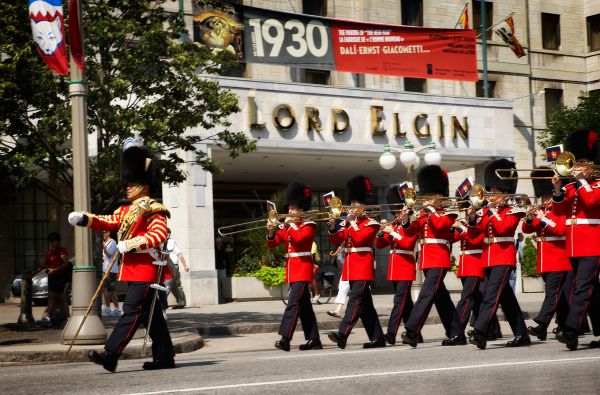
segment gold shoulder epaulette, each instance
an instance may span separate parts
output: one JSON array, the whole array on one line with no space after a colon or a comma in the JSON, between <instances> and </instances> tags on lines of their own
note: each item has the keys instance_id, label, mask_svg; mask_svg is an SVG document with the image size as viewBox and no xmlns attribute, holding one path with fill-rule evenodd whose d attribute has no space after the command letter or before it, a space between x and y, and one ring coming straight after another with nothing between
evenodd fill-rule
<instances>
[{"instance_id":1,"label":"gold shoulder epaulette","mask_svg":"<svg viewBox=\"0 0 600 395\"><path fill-rule=\"evenodd\" d=\"M150 203L149 208L145 213L145 215L150 215L159 213L163 213L165 215L169 218L170 218L170 213L166 206L152 199L148 202Z\"/></svg>"}]
</instances>

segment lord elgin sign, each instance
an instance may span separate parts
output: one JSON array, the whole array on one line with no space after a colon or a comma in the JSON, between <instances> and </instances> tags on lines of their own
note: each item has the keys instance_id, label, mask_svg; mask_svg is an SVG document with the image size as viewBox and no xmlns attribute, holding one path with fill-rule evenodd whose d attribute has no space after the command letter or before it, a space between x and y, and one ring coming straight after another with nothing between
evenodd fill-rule
<instances>
[{"instance_id":1,"label":"lord elgin sign","mask_svg":"<svg viewBox=\"0 0 600 395\"><path fill-rule=\"evenodd\" d=\"M463 140L467 141L469 137L469 126L467 117L462 117L462 123L455 115L449 116L437 115L430 117L436 121L430 122L429 113L420 113L413 116L410 123L413 133L419 138L426 139L432 137L432 128L431 123L435 124L433 132L437 132L437 139L444 139L446 130L446 121L449 121L451 139L457 139L459 135ZM296 122L296 112L289 104L279 104L272 110L272 122L278 130L285 131L293 127ZM386 118L383 106L370 106L370 133L374 136L385 136L388 132L385 125ZM350 125L350 116L343 108L331 108L331 133L345 133ZM304 106L304 115L306 122L306 131L322 132L323 128L318 107ZM254 129L266 129L266 123L259 121L258 107L254 97L248 97L249 113L249 126ZM407 134L407 130L402 128L399 113L395 112L392 115L392 125L391 132L393 137L404 138Z\"/></svg>"}]
</instances>

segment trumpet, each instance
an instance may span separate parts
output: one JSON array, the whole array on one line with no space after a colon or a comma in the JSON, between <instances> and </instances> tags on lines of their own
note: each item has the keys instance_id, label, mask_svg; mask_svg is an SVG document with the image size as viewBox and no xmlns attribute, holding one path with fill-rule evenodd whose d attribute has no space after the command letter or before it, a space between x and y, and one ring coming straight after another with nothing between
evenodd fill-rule
<instances>
[{"instance_id":1,"label":"trumpet","mask_svg":"<svg viewBox=\"0 0 600 395\"><path fill-rule=\"evenodd\" d=\"M528 199L528 195L524 194L517 194L495 193L490 193L486 192L484 188L481 184L475 183L471 189L469 193L469 201L474 208L478 208L482 206L487 196L488 197L501 197L519 199Z\"/></svg>"},{"instance_id":2,"label":"trumpet","mask_svg":"<svg viewBox=\"0 0 600 395\"><path fill-rule=\"evenodd\" d=\"M554 163L554 169L497 169L495 172L498 177L502 180L519 179L552 179L557 173L562 177L570 178L574 170L593 169L600 169L600 166L591 164L581 163L577 163L574 155L568 151L564 151L559 155ZM518 176L518 172L523 172L526 171L533 171L548 172L548 176L527 177L529 176ZM502 173L509 173L509 175L502 175Z\"/></svg>"}]
</instances>

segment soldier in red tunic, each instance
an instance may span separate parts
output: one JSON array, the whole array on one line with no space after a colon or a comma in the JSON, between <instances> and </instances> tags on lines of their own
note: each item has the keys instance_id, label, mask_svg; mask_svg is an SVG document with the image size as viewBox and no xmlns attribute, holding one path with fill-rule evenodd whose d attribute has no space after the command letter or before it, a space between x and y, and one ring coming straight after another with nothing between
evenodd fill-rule
<instances>
[{"instance_id":1,"label":"soldier in red tunic","mask_svg":"<svg viewBox=\"0 0 600 395\"><path fill-rule=\"evenodd\" d=\"M420 212L416 220L420 230L420 238L421 250L419 256L419 265L425 276L422 287L409 319L405 325L406 331L401 334L403 342L413 347L417 346L419 335L434 303L447 334L448 338L441 343L445 346L465 345L466 341L463 328L455 307L445 286L444 281L445 276L451 266L450 259L451 229L457 217L456 213L446 213L442 206L443 201L435 198L449 197L449 185L446 172L436 165L430 165L421 169L417 177L420 194L432 198L427 207Z\"/></svg>"},{"instance_id":2,"label":"soldier in red tunic","mask_svg":"<svg viewBox=\"0 0 600 395\"><path fill-rule=\"evenodd\" d=\"M560 215L566 215L566 251L573 269L574 282L571 302L563 331L556 334L556 338L572 350L576 350L578 346L578 332L586 319L586 314L592 300L593 289L598 287L598 277L600 269L600 205L600 178L597 170L589 167L581 167L575 169L573 173L576 181L567 185L561 189L556 176L554 182L553 211ZM583 129L573 132L566 140L565 149L573 153L578 163L590 164L595 160L596 164L600 164L600 158L598 146L598 133L592 130ZM594 325L594 335L600 335L600 328Z\"/></svg>"},{"instance_id":3,"label":"soldier in red tunic","mask_svg":"<svg viewBox=\"0 0 600 395\"><path fill-rule=\"evenodd\" d=\"M141 323L148 328L152 299L156 297L156 291L149 286L157 281L158 266L152 263L161 257L158 254L167 236L167 219L169 215L167 208L150 197L160 186L158 158L145 147L134 145L125 148L121 158L121 183L126 187L127 199L132 203L120 207L111 215L96 215L85 212L73 212L69 214L69 222L73 225L85 226L97 231L118 231L118 248L122 256L118 275L119 281L128 282L128 289L123 306L123 313L107 341L103 352L91 351L88 356L91 362L102 365L106 370L114 372L119 358L126 346L132 338ZM160 303L155 303L149 334L152 340L152 351L153 361L144 363L143 368L147 370L174 368L174 350L165 320L160 309Z\"/></svg>"},{"instance_id":4,"label":"soldier in red tunic","mask_svg":"<svg viewBox=\"0 0 600 395\"><path fill-rule=\"evenodd\" d=\"M531 343L524 320L523 314L513 291L508 282L511 272L516 266L516 254L514 236L521 218L526 214L522 211L514 209L507 205L505 196L491 196L489 205L476 213L474 209L469 210L469 225L478 233L483 233L485 237L481 263L485 271L483 298L479 314L474 326L474 330L468 341L481 349L485 349L487 343L485 334L495 314L500 303L513 332L516 337L507 343L507 347L516 347L530 345ZM487 164L485 171L485 183L486 189L489 193L512 194L516 192L517 180L500 180L495 173L495 169L515 169L515 163L503 158Z\"/></svg>"},{"instance_id":5,"label":"soldier in red tunic","mask_svg":"<svg viewBox=\"0 0 600 395\"><path fill-rule=\"evenodd\" d=\"M293 336L298 319L300 319L307 343L300 345L299 350L322 349L316 318L310 301L309 285L313 279L313 266L311 249L316 229L316 223L296 215L309 210L311 202L311 190L307 187L298 183L291 183L286 190L286 204L288 208L288 213L296 216L286 218L285 223L275 228L271 224L267 224L268 232L266 243L267 247L272 249L281 244L285 243L287 260L286 267L286 283L290 283L290 292L287 306L283 315L279 331L281 339L275 342L275 347L285 351L290 351L290 342Z\"/></svg>"},{"instance_id":6,"label":"soldier in red tunic","mask_svg":"<svg viewBox=\"0 0 600 395\"><path fill-rule=\"evenodd\" d=\"M553 186L551 180L537 179L532 179L535 196L542 200L542 206L528 212L522 227L523 233L535 233L537 245L537 263L536 272L542 275L545 283L545 297L540 312L534 319L538 326L528 326L528 333L540 340L547 340L547 329L555 312L559 315L558 322L562 325L566 319L564 311L558 310L561 298L564 298L562 289L568 274L572 269L565 251L566 231L564 215L559 216L551 210ZM535 170L531 173L531 177L539 177L545 175L544 170ZM568 305L565 300L563 306ZM548 169L546 166L539 169Z\"/></svg>"},{"instance_id":7,"label":"soldier in red tunic","mask_svg":"<svg viewBox=\"0 0 600 395\"><path fill-rule=\"evenodd\" d=\"M366 216L360 206L370 203L371 185L367 177L359 176L349 180L347 187L347 201L358 209L350 209L347 218L336 227L336 223L333 219L329 225L329 237L332 244L342 244L346 254L342 272L342 280L348 280L350 284L349 298L345 312L337 332L329 332L327 337L341 348L345 348L348 336L359 318L360 318L371 342L363 343L363 348L385 347L384 335L374 306L370 289L370 285L374 278L374 268L373 245L378 230L380 226L378 222Z\"/></svg>"},{"instance_id":8,"label":"soldier in red tunic","mask_svg":"<svg viewBox=\"0 0 600 395\"><path fill-rule=\"evenodd\" d=\"M382 229L377 233L376 248L390 247L390 255L388 263L388 269L387 280L392 282L394 290L394 304L389 318L385 340L390 344L395 344L398 330L401 320L407 321L413 309L413 301L411 295L411 286L416 277L414 252L418 238L419 229L418 222L410 221L410 210L399 205L405 201L400 195L397 186L393 186L387 190L387 198L388 204L394 204L395 218L393 222L388 224L382 221Z\"/></svg>"}]
</instances>

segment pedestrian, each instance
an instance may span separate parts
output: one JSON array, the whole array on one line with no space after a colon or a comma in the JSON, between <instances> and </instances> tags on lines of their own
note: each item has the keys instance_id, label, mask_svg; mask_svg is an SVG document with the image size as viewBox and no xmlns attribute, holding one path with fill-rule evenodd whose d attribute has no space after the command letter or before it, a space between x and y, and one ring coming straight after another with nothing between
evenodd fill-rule
<instances>
[{"instance_id":1,"label":"pedestrian","mask_svg":"<svg viewBox=\"0 0 600 395\"><path fill-rule=\"evenodd\" d=\"M403 342L414 348L418 343L418 337L434 303L448 338L442 341L443 346L466 345L466 339L463 328L454 304L444 283L444 278L451 267L450 250L452 236L450 231L458 215L444 209L444 201L449 195L449 183L447 173L437 165L429 165L422 168L417 175L417 181L420 193L426 200L415 221L419 230L421 248L419 265L424 274L423 284L410 316L405 325L405 331L401 335Z\"/></svg>"},{"instance_id":2,"label":"pedestrian","mask_svg":"<svg viewBox=\"0 0 600 395\"><path fill-rule=\"evenodd\" d=\"M331 310L327 311L327 314L333 317L338 318L342 318L343 309L348 299L348 295L350 288L349 281L345 280L344 281L340 275L340 279L338 283L338 289L336 297L333 303L337 305L336 310ZM343 250L343 246L340 246L335 253L329 253L333 254L336 264L339 269L343 268L345 254Z\"/></svg>"},{"instance_id":3,"label":"pedestrian","mask_svg":"<svg viewBox=\"0 0 600 395\"><path fill-rule=\"evenodd\" d=\"M369 179L363 176L356 176L347 183L347 200L350 205L347 218L338 225L334 219L329 221L329 236L331 244L342 244L345 249L346 256L342 272L342 279L350 282L348 306L337 331L328 332L328 337L342 349L346 348L347 339L356 323L360 318L369 338L369 342L363 344L363 348L372 348L385 347L386 343L379 319L373 303L370 286L375 277L374 266L373 246L377 232L380 226L378 222L368 216L364 207L373 198L371 193L372 187Z\"/></svg>"},{"instance_id":4,"label":"pedestrian","mask_svg":"<svg viewBox=\"0 0 600 395\"><path fill-rule=\"evenodd\" d=\"M513 291L516 292L517 272L521 267L521 262L522 254L524 246L524 235L520 231L517 235L517 239L515 240L516 258L517 261L516 268L511 271L509 280L509 284Z\"/></svg>"},{"instance_id":5,"label":"pedestrian","mask_svg":"<svg viewBox=\"0 0 600 395\"><path fill-rule=\"evenodd\" d=\"M45 326L52 326L60 321L65 320L70 316L68 306L65 295L65 288L66 284L69 280L70 268L70 264L68 261L68 252L66 248L60 245L61 239L60 233L52 232L47 237L50 246L46 254L43 265L37 271L43 270L47 273L48 281L48 304L43 314L41 323ZM61 311L61 316L57 316L57 310Z\"/></svg>"},{"instance_id":6,"label":"pedestrian","mask_svg":"<svg viewBox=\"0 0 600 395\"><path fill-rule=\"evenodd\" d=\"M314 275L311 249L314 239L316 228L316 223L301 214L309 210L311 202L311 191L308 187L298 183L290 183L286 189L285 194L286 205L289 216L285 218L285 223L276 227L267 221L267 229L266 246L271 249L283 244L285 247L287 260L286 265L286 283L290 284L288 303L284 312L278 334L282 337L275 342L275 347L284 351L290 351L290 345L299 317L301 321L306 343L299 346L300 350L322 349L316 318L311 302L309 288Z\"/></svg>"},{"instance_id":7,"label":"pedestrian","mask_svg":"<svg viewBox=\"0 0 600 395\"><path fill-rule=\"evenodd\" d=\"M179 262L182 265L185 272L189 272L190 268L187 263L177 242L171 235L171 229L167 228L167 239L163 244L163 254L166 254L167 260L168 270L165 271L164 285L167 291L159 290L159 298L164 316L167 320L168 298L169 293L173 293L176 301L175 309L180 309L185 307L186 303L186 298L181 287L181 278L179 268Z\"/></svg>"},{"instance_id":8,"label":"pedestrian","mask_svg":"<svg viewBox=\"0 0 600 395\"><path fill-rule=\"evenodd\" d=\"M489 163L486 167L484 177L490 203L478 213L472 207L468 211L469 225L476 234L483 233L485 237L481 261L484 268L484 282L483 297L478 317L475 323L473 332L469 339L470 343L475 345L480 349L485 349L487 344L485 336L500 303L515 337L506 343L508 347L530 346L531 341L527 331L522 311L512 289L508 283L510 272L516 265L515 233L520 221L526 215L522 210L514 209L508 204L508 199L515 194L517 186L517 179L503 180L494 171L498 169L515 169L515 163L506 159L499 159Z\"/></svg>"},{"instance_id":9,"label":"pedestrian","mask_svg":"<svg viewBox=\"0 0 600 395\"><path fill-rule=\"evenodd\" d=\"M311 284L313 298L312 302L317 304L320 297L321 290L319 285L318 272L320 267L321 261L320 256L316 242L313 241L311 248L311 254L313 262L313 278Z\"/></svg>"},{"instance_id":10,"label":"pedestrian","mask_svg":"<svg viewBox=\"0 0 600 395\"><path fill-rule=\"evenodd\" d=\"M158 282L159 266L153 263L159 261L161 244L167 239L167 219L170 215L166 207L149 196L160 189L159 162L155 154L145 147L137 145L137 140L132 144L127 141L121 156L121 184L126 187L127 199L132 203L121 206L111 215L99 215L83 212L73 212L69 214L69 221L72 225L85 226L98 231L117 231L118 241L117 246L122 259L117 279L130 283L123 305L123 313L110 335L102 352L90 351L87 358L111 372L115 372L119 358L141 323L145 326L152 340L152 362L145 362L142 367L147 370L174 368L174 349L168 329L158 303L154 304L154 312L150 311L153 301L157 296L151 285Z\"/></svg>"},{"instance_id":11,"label":"pedestrian","mask_svg":"<svg viewBox=\"0 0 600 395\"><path fill-rule=\"evenodd\" d=\"M118 262L115 262L111 269L105 282L103 285L102 291L104 302L104 306L101 313L103 317L113 316L116 317L120 317L122 313L119 307L119 303L116 288L118 268L119 268ZM118 250L116 241L112 239L109 231L103 231L103 248L103 260L102 267L103 275L106 275L106 272L110 264ZM111 311L110 304L112 302L114 307Z\"/></svg>"}]
</instances>

